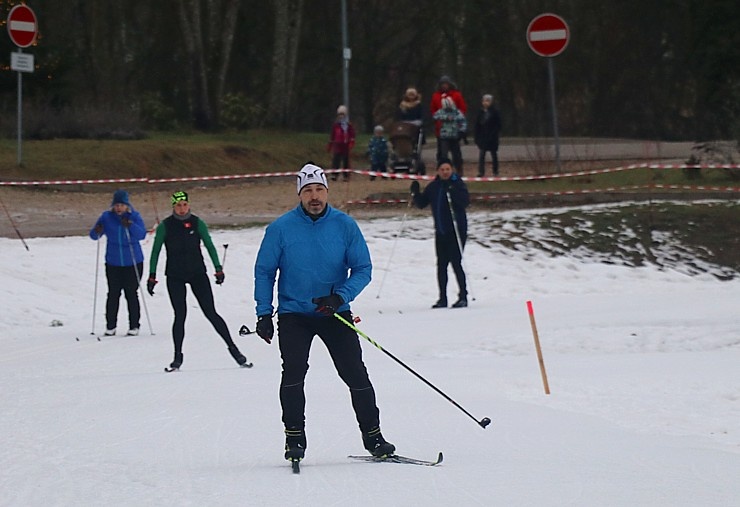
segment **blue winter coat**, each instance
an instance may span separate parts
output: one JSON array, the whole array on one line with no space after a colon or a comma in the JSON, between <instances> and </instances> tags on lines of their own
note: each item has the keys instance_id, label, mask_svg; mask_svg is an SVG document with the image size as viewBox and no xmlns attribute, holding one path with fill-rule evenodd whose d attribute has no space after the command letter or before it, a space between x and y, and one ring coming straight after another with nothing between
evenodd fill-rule
<instances>
[{"instance_id":1,"label":"blue winter coat","mask_svg":"<svg viewBox=\"0 0 740 507\"><path fill-rule=\"evenodd\" d=\"M105 260L107 264L114 266L130 266L143 262L144 257L139 241L145 239L147 231L141 215L130 206L130 211L126 211L121 216L110 210L103 212L96 222L102 224L104 228L102 234L98 235L95 230L95 226L90 230L89 235L93 240L97 240L103 235L107 235L107 243ZM127 217L131 222L127 233L121 222L123 217ZM134 261L132 261L131 247L133 247Z\"/></svg>"},{"instance_id":2,"label":"blue winter coat","mask_svg":"<svg viewBox=\"0 0 740 507\"><path fill-rule=\"evenodd\" d=\"M420 193L413 196L414 205L421 208L431 205L435 228L435 234L441 236L450 236L456 234L460 235L460 240L464 243L467 233L467 222L466 209L470 203L469 192L464 182L458 175L453 173L448 181L443 180L438 176ZM456 221L457 232L453 225L453 210ZM447 195L449 191L452 210Z\"/></svg>"},{"instance_id":3,"label":"blue winter coat","mask_svg":"<svg viewBox=\"0 0 740 507\"><path fill-rule=\"evenodd\" d=\"M319 316L315 311L316 305L311 302L313 298L329 295L333 292L339 294L345 302L337 311L349 311L349 305L370 282L372 268L370 254L364 238L356 222L346 214L327 205L326 213L314 222L299 204L296 208L283 215L268 226L259 250L254 268L256 312L259 316L273 313L273 291L278 269L278 313L297 313Z\"/></svg>"}]
</instances>

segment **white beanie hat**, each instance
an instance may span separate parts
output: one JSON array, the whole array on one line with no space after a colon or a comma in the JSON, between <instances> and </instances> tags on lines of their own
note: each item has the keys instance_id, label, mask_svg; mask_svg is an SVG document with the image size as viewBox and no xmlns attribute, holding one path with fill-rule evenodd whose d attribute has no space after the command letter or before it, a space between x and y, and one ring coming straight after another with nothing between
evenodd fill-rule
<instances>
[{"instance_id":1,"label":"white beanie hat","mask_svg":"<svg viewBox=\"0 0 740 507\"><path fill-rule=\"evenodd\" d=\"M303 166L297 175L297 191L299 195L304 186L315 183L321 184L328 189L328 182L324 170L316 165L309 163Z\"/></svg>"}]
</instances>

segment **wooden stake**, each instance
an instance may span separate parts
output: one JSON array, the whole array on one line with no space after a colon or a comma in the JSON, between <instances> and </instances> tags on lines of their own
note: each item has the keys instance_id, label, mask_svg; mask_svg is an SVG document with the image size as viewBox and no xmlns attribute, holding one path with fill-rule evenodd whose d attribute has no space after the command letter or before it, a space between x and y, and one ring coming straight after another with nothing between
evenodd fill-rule
<instances>
[{"instance_id":1,"label":"wooden stake","mask_svg":"<svg viewBox=\"0 0 740 507\"><path fill-rule=\"evenodd\" d=\"M539 364L545 393L549 395L550 391L546 372L542 353L537 330L535 320L532 302L527 300L527 306L532 330Z\"/></svg>"}]
</instances>

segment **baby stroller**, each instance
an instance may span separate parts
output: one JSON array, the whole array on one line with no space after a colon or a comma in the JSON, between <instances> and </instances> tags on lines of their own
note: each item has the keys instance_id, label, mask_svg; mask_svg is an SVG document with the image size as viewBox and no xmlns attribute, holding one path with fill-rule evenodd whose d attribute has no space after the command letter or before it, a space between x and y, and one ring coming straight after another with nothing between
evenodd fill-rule
<instances>
[{"instance_id":1,"label":"baby stroller","mask_svg":"<svg viewBox=\"0 0 740 507\"><path fill-rule=\"evenodd\" d=\"M421 158L421 149L423 136L423 132L420 121L400 121L392 124L390 131L390 140L392 148L391 157L390 172L406 172L412 174L426 174L425 166Z\"/></svg>"}]
</instances>

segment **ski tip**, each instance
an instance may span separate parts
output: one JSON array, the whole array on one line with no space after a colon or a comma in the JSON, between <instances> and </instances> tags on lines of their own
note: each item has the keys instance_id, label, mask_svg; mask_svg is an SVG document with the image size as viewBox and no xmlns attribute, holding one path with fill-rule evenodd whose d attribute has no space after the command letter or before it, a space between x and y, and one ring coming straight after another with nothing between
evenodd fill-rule
<instances>
[{"instance_id":1,"label":"ski tip","mask_svg":"<svg viewBox=\"0 0 740 507\"><path fill-rule=\"evenodd\" d=\"M441 451L438 453L438 457L436 463L437 464L438 464L442 463L443 459L443 454Z\"/></svg>"},{"instance_id":2,"label":"ski tip","mask_svg":"<svg viewBox=\"0 0 740 507\"><path fill-rule=\"evenodd\" d=\"M240 365L239 364L240 368L251 368L253 367L253 363L245 363Z\"/></svg>"}]
</instances>

